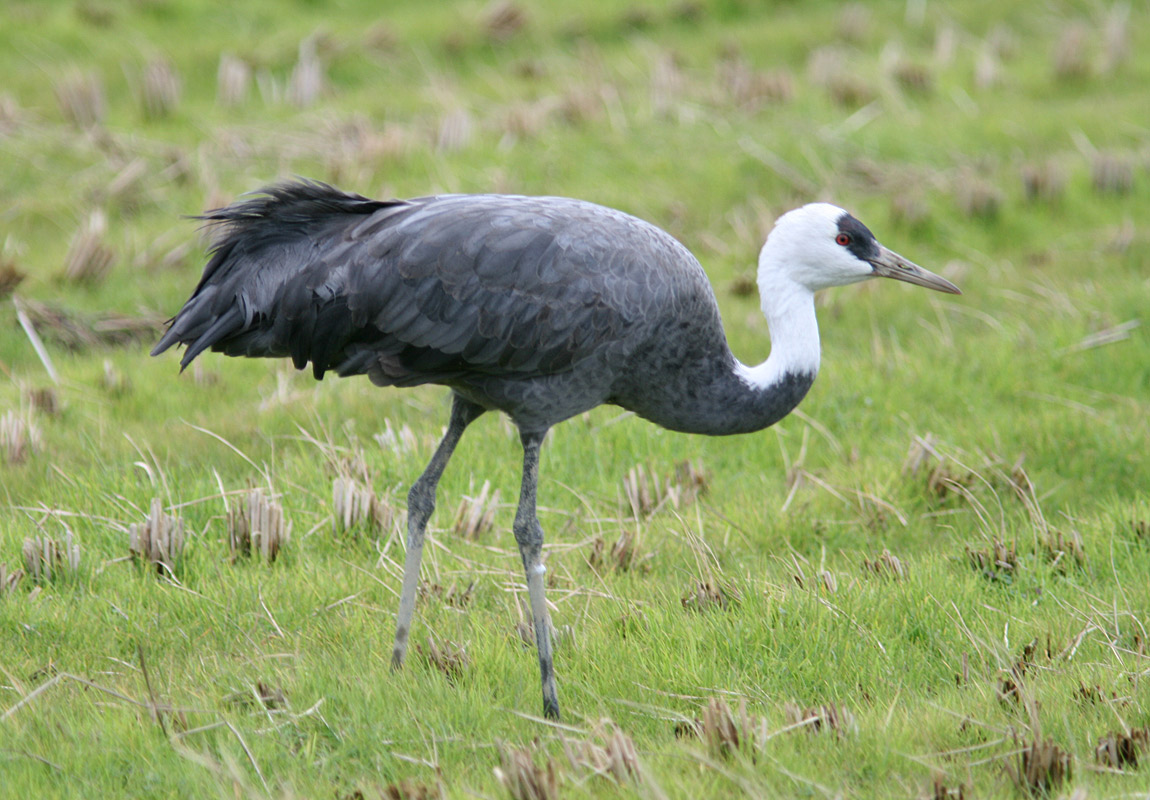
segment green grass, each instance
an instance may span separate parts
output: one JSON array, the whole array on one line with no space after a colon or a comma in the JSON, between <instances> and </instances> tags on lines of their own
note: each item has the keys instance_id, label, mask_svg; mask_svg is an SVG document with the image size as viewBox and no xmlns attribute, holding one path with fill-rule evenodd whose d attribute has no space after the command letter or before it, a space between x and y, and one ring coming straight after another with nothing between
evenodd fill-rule
<instances>
[{"instance_id":1,"label":"green grass","mask_svg":"<svg viewBox=\"0 0 1150 800\"><path fill-rule=\"evenodd\" d=\"M777 212L807 200L831 199L863 218L885 244L962 285L958 299L884 282L834 290L820 298L824 369L800 413L759 434L718 440L672 434L606 407L556 427L544 446L541 495L565 729L540 722L537 662L516 631L526 593L510 528L519 477L519 443L507 421L488 414L468 431L441 485L412 641L463 644L469 663L452 679L415 651L401 674L388 669L401 567L403 499L447 421L445 390L379 391L361 380L315 382L284 364L207 356L182 376L173 357L147 358L148 345L64 347L48 323L37 325L61 382L53 385L8 301L0 307L0 406L35 425L40 442L21 464L0 455L0 564L20 568L25 537L72 533L82 549L78 573L0 593L0 781L12 797L171 796L378 797L399 780L441 786L448 796L506 796L494 772L502 751L535 745L537 765L555 758L563 795L945 797L1025 795L1007 770L1037 738L1068 752L1074 774L1050 793L1140 797L1150 786L1145 766L1107 770L1094 757L1101 737L1150 725L1145 626L1150 602L1150 335L1147 326L1150 196L1145 101L1150 65L1147 10L1130 4L1125 59L1104 70L1108 27L1122 6L988 2L866 6L704 0L687 4L525 3L526 25L503 42L486 33L487 4L367 3L13 2L0 13L1 262L26 275L15 294L74 314L171 315L193 288L204 246L186 215L294 173L376 196L488 190L577 196L622 208L668 228L698 254L713 280L735 354L755 363L770 347L756 297L737 293ZM280 494L293 536L274 565L229 558L225 506L252 485ZM636 463L665 478L685 459L702 462L708 487L701 499L636 520L624 499L623 478ZM190 540L171 581L129 560L127 525L142 520L154 496L184 519ZM358 461L399 516L387 531L333 535L332 479ZM568 761L563 747L586 740L606 716L634 741L642 779L623 788ZM675 726L700 717L713 697L745 708L768 736L725 756ZM115 265L103 281L79 285L61 275L72 236L93 208L105 209ZM143 66L162 57L181 75L182 95L170 117L146 119L139 98ZM70 124L55 91L80 72L102 83L106 114L92 131ZM303 40L313 35L326 73L326 93L304 109L282 101ZM488 480L501 494L493 529L468 542L453 531L454 510ZM786 74L792 97L737 102L729 76L739 69ZM835 81L807 68L828 47L870 97L861 108L835 100ZM241 57L255 74L245 103L216 102L220 53ZM1058 77L1054 52L1071 24L1085 24L1084 75ZM1021 168L1051 161L1066 181L1053 200L1027 201ZM608 553L625 530L638 535L640 565L588 567L597 536ZM1133 185L1123 193L1096 189L1091 175L1098 153L1127 160ZM792 728L790 706L847 710L839 730ZM1016 549L1014 569L979 572L969 556L998 540ZM993 213L969 214L960 199L973 175L996 190ZM685 609L701 581L738 598L725 608ZM457 150L436 147L442 126L465 111L471 131ZM979 55L997 41L997 80L981 89L974 79ZM942 459L909 470L911 443L929 435ZM898 83L898 63L921 64L930 80L923 92ZM886 550L903 568L895 578L864 567ZM408 425L414 444L391 447L372 436ZM475 582L470 603L454 608L441 594ZM1058 535L1081 543L1081 559L1049 547ZM54 390L57 413L34 407L33 391ZM931 489L932 469L962 488Z\"/></svg>"}]
</instances>

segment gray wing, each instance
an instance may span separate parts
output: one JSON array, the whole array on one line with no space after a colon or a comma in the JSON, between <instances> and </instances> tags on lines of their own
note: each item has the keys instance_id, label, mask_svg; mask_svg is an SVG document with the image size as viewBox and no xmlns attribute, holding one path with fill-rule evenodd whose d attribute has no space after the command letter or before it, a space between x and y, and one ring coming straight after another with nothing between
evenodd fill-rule
<instances>
[{"instance_id":1,"label":"gray wing","mask_svg":"<svg viewBox=\"0 0 1150 800\"><path fill-rule=\"evenodd\" d=\"M299 369L310 361L317 378L332 369L342 375L367 373L376 383L402 385L452 380L470 374L546 374L564 371L601 348L620 347L678 305L697 307L699 293L711 291L696 260L669 234L623 213L575 200L491 195L449 196L390 202L373 201L316 183L292 183L270 188L263 196L206 215L225 227L199 285L152 353L156 354L179 342L188 345L183 367L208 347L232 356L290 356Z\"/></svg>"}]
</instances>

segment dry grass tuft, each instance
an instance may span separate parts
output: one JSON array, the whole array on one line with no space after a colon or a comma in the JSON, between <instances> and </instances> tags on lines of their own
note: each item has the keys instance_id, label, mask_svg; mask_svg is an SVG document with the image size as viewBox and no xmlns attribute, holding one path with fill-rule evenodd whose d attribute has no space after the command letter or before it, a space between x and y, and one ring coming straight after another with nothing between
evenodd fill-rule
<instances>
[{"instance_id":1,"label":"dry grass tuft","mask_svg":"<svg viewBox=\"0 0 1150 800\"><path fill-rule=\"evenodd\" d=\"M1102 57L1100 68L1103 73L1109 73L1114 71L1127 61L1130 53L1129 27L1130 7L1130 2L1115 2L1106 14L1102 27Z\"/></svg>"},{"instance_id":2,"label":"dry grass tuft","mask_svg":"<svg viewBox=\"0 0 1150 800\"><path fill-rule=\"evenodd\" d=\"M986 46L998 57L1006 61L1014 59L1019 53L1021 49L1021 41L1017 33L1007 24L1000 22L994 25L988 33L985 40Z\"/></svg>"},{"instance_id":3,"label":"dry grass tuft","mask_svg":"<svg viewBox=\"0 0 1150 800\"><path fill-rule=\"evenodd\" d=\"M280 550L290 540L291 524L285 525L282 506L276 499L265 494L262 489L257 488L250 491L237 503L229 507L227 517L228 538L232 561L254 555L269 564L275 561Z\"/></svg>"},{"instance_id":4,"label":"dry grass tuft","mask_svg":"<svg viewBox=\"0 0 1150 800\"><path fill-rule=\"evenodd\" d=\"M289 79L287 94L288 101L298 108L306 108L315 104L326 90L327 84L324 67L318 53L318 40L316 36L310 36L300 42L296 64Z\"/></svg>"},{"instance_id":5,"label":"dry grass tuft","mask_svg":"<svg viewBox=\"0 0 1150 800\"><path fill-rule=\"evenodd\" d=\"M271 685L259 679L254 686L249 685L246 689L230 694L223 699L226 705L244 708L258 707L263 710L275 710L288 708L289 704L285 693L281 687Z\"/></svg>"},{"instance_id":6,"label":"dry grass tuft","mask_svg":"<svg viewBox=\"0 0 1150 800\"><path fill-rule=\"evenodd\" d=\"M808 60L808 75L811 83L825 90L832 101L837 105L850 109L863 106L875 99L876 91L874 85L863 77L855 66L850 64L844 51L838 47L828 46L814 50Z\"/></svg>"},{"instance_id":7,"label":"dry grass tuft","mask_svg":"<svg viewBox=\"0 0 1150 800\"><path fill-rule=\"evenodd\" d=\"M849 71L845 54L841 48L832 46L825 46L813 50L808 57L807 67L808 77L811 83L825 89L836 77Z\"/></svg>"},{"instance_id":8,"label":"dry grass tuft","mask_svg":"<svg viewBox=\"0 0 1150 800\"><path fill-rule=\"evenodd\" d=\"M994 538L986 549L972 548L969 544L965 548L968 564L986 578L993 581L1009 581L1015 574L1018 567L1018 561L1015 543L1011 543L1008 548L1001 540Z\"/></svg>"},{"instance_id":9,"label":"dry grass tuft","mask_svg":"<svg viewBox=\"0 0 1150 800\"><path fill-rule=\"evenodd\" d=\"M709 481L709 474L705 469L700 459L680 461L676 464L673 475L668 479L667 494L674 508L679 509L692 504L697 498L706 494Z\"/></svg>"},{"instance_id":10,"label":"dry grass tuft","mask_svg":"<svg viewBox=\"0 0 1150 800\"><path fill-rule=\"evenodd\" d=\"M893 222L910 227L920 226L929 221L931 217L931 210L922 190L914 186L900 188L890 196L890 215Z\"/></svg>"},{"instance_id":11,"label":"dry grass tuft","mask_svg":"<svg viewBox=\"0 0 1150 800\"><path fill-rule=\"evenodd\" d=\"M640 5L633 5L623 11L619 19L620 25L624 30L635 31L645 30L653 26L656 20L654 12L650 8Z\"/></svg>"},{"instance_id":12,"label":"dry grass tuft","mask_svg":"<svg viewBox=\"0 0 1150 800\"><path fill-rule=\"evenodd\" d=\"M442 783L437 783L430 785L410 779L404 779L398 782L387 785L382 791L381 796L382 800L444 800L446 794ZM365 800L361 794L356 800Z\"/></svg>"},{"instance_id":13,"label":"dry grass tuft","mask_svg":"<svg viewBox=\"0 0 1150 800\"><path fill-rule=\"evenodd\" d=\"M139 91L139 97L144 118L148 120L155 120L167 118L175 112L180 102L182 91L182 83L178 73L173 65L165 59L154 59L146 64L143 69Z\"/></svg>"},{"instance_id":14,"label":"dry grass tuft","mask_svg":"<svg viewBox=\"0 0 1150 800\"><path fill-rule=\"evenodd\" d=\"M710 752L721 757L729 757L738 751L753 757L756 746L756 737L760 743L766 740L766 717L755 717L748 714L746 700L741 698L737 712L733 711L723 698L711 698L703 712L703 716L699 728L700 737L707 743Z\"/></svg>"},{"instance_id":15,"label":"dry grass tuft","mask_svg":"<svg viewBox=\"0 0 1150 800\"><path fill-rule=\"evenodd\" d=\"M856 73L844 73L832 79L827 86L827 90L832 100L838 105L848 108L855 108L860 107L874 100L874 90L863 78Z\"/></svg>"},{"instance_id":16,"label":"dry grass tuft","mask_svg":"<svg viewBox=\"0 0 1150 800\"><path fill-rule=\"evenodd\" d=\"M1133 158L1126 154L1101 151L1094 154L1091 165L1091 176L1093 189L1100 194L1119 195L1127 195L1133 191L1135 167Z\"/></svg>"},{"instance_id":17,"label":"dry grass tuft","mask_svg":"<svg viewBox=\"0 0 1150 800\"><path fill-rule=\"evenodd\" d=\"M104 86L100 76L95 73L72 71L55 84L55 92L57 103L65 120L79 128L87 129L102 123L106 115L106 106Z\"/></svg>"},{"instance_id":18,"label":"dry grass tuft","mask_svg":"<svg viewBox=\"0 0 1150 800\"><path fill-rule=\"evenodd\" d=\"M1124 732L1116 731L1108 734L1100 739L1095 750L1095 757L1099 764L1116 770L1133 769L1137 768L1140 756L1150 750L1150 727L1143 727Z\"/></svg>"},{"instance_id":19,"label":"dry grass tuft","mask_svg":"<svg viewBox=\"0 0 1150 800\"><path fill-rule=\"evenodd\" d=\"M461 107L456 107L444 114L439 123L436 135L436 150L445 153L450 153L462 150L471 142L474 134L475 124L472 115L465 109Z\"/></svg>"},{"instance_id":20,"label":"dry grass tuft","mask_svg":"<svg viewBox=\"0 0 1150 800\"><path fill-rule=\"evenodd\" d=\"M675 737L693 736L703 740L712 754L719 757L727 758L740 752L753 760L756 752L768 739L766 717L749 715L746 700L741 698L737 711L733 711L723 697L709 699L701 718L680 721L675 728Z\"/></svg>"},{"instance_id":21,"label":"dry grass tuft","mask_svg":"<svg viewBox=\"0 0 1150 800\"><path fill-rule=\"evenodd\" d=\"M570 125L577 126L599 118L604 110L606 96L603 91L597 91L588 87L574 87L564 93L560 99L559 112L561 119Z\"/></svg>"},{"instance_id":22,"label":"dry grass tuft","mask_svg":"<svg viewBox=\"0 0 1150 800\"><path fill-rule=\"evenodd\" d=\"M378 164L392 162L404 155L410 149L413 138L407 126L394 122L388 122L380 126L361 114L355 114L348 118L336 120L325 124L322 132L325 169L329 177L334 181L362 182L369 179Z\"/></svg>"},{"instance_id":23,"label":"dry grass tuft","mask_svg":"<svg viewBox=\"0 0 1150 800\"><path fill-rule=\"evenodd\" d=\"M325 458L324 465L328 474L338 477L353 478L366 486L370 486L373 481L372 472L364 452L355 444L346 450L330 444L322 450Z\"/></svg>"},{"instance_id":24,"label":"dry grass tuft","mask_svg":"<svg viewBox=\"0 0 1150 800\"><path fill-rule=\"evenodd\" d=\"M0 416L0 455L5 463L14 465L26 462L29 458L43 449L43 436L39 426L28 413L22 414L10 409Z\"/></svg>"},{"instance_id":25,"label":"dry grass tuft","mask_svg":"<svg viewBox=\"0 0 1150 800\"><path fill-rule=\"evenodd\" d=\"M75 541L71 531L66 529L63 543L46 534L28 538L23 542L24 571L29 579L38 584L50 582L54 576L73 575L78 571L80 560L80 546Z\"/></svg>"},{"instance_id":26,"label":"dry grass tuft","mask_svg":"<svg viewBox=\"0 0 1150 800\"><path fill-rule=\"evenodd\" d=\"M383 449L395 455L403 455L421 452L421 443L408 424L404 423L397 428L393 427L391 420L385 418L383 431L372 436L373 440Z\"/></svg>"},{"instance_id":27,"label":"dry grass tuft","mask_svg":"<svg viewBox=\"0 0 1150 800\"><path fill-rule=\"evenodd\" d=\"M88 25L99 28L110 28L116 21L116 14L114 9L102 3L91 0L82 0L73 6L73 12L80 21Z\"/></svg>"},{"instance_id":28,"label":"dry grass tuft","mask_svg":"<svg viewBox=\"0 0 1150 800\"><path fill-rule=\"evenodd\" d=\"M862 106L874 99L875 93L873 87L862 78L858 71L850 66L843 51L835 47L822 47L813 51L808 61L808 73L811 83L824 89L834 103L843 107L852 108Z\"/></svg>"},{"instance_id":29,"label":"dry grass tuft","mask_svg":"<svg viewBox=\"0 0 1150 800\"><path fill-rule=\"evenodd\" d=\"M560 775L555 760L547 756L543 766L535 765L533 748L513 749L500 745L500 766L493 769L495 776L505 789L512 800L558 800L559 795Z\"/></svg>"},{"instance_id":30,"label":"dry grass tuft","mask_svg":"<svg viewBox=\"0 0 1150 800\"><path fill-rule=\"evenodd\" d=\"M8 259L0 260L0 301L12 294L20 283L27 277L25 273L17 268L14 262Z\"/></svg>"},{"instance_id":31,"label":"dry grass tuft","mask_svg":"<svg viewBox=\"0 0 1150 800\"><path fill-rule=\"evenodd\" d=\"M1073 767L1071 754L1049 740L1042 740L1036 737L1032 742L1022 745L1015 762L1006 761L1005 769L1016 789L1022 794L1028 797L1047 797L1067 780L1072 777Z\"/></svg>"},{"instance_id":32,"label":"dry grass tuft","mask_svg":"<svg viewBox=\"0 0 1150 800\"><path fill-rule=\"evenodd\" d=\"M30 407L36 412L48 416L56 416L61 411L61 404L57 390L50 386L42 386L28 389L23 393Z\"/></svg>"},{"instance_id":33,"label":"dry grass tuft","mask_svg":"<svg viewBox=\"0 0 1150 800\"><path fill-rule=\"evenodd\" d=\"M952 63L959 46L959 33L955 25L951 23L942 23L936 26L935 35L932 51L933 61L940 66L946 66Z\"/></svg>"},{"instance_id":34,"label":"dry grass tuft","mask_svg":"<svg viewBox=\"0 0 1150 800\"><path fill-rule=\"evenodd\" d=\"M152 170L148 160L142 157L136 157L124 164L120 169L108 182L101 193L106 202L114 204L123 212L131 212L139 209L146 199L145 182Z\"/></svg>"},{"instance_id":35,"label":"dry grass tuft","mask_svg":"<svg viewBox=\"0 0 1150 800\"><path fill-rule=\"evenodd\" d=\"M355 478L343 474L333 480L333 533L364 530L371 534L382 533L391 527L395 518L395 511L387 500L377 496L372 489Z\"/></svg>"},{"instance_id":36,"label":"dry grass tuft","mask_svg":"<svg viewBox=\"0 0 1150 800\"><path fill-rule=\"evenodd\" d=\"M744 111L753 112L767 104L789 102L794 96L794 79L790 72L782 69L767 71L756 70L742 57L737 56L720 61L718 68L718 84L725 96L727 102Z\"/></svg>"},{"instance_id":37,"label":"dry grass tuft","mask_svg":"<svg viewBox=\"0 0 1150 800\"><path fill-rule=\"evenodd\" d=\"M1074 695L1079 702L1085 705L1094 705L1114 703L1123 704L1125 702L1119 701L1116 692L1106 693L1104 689L1098 684L1088 685L1080 681L1078 689L1075 690Z\"/></svg>"},{"instance_id":38,"label":"dry grass tuft","mask_svg":"<svg viewBox=\"0 0 1150 800\"><path fill-rule=\"evenodd\" d=\"M107 228L107 217L103 209L93 209L82 223L72 238L65 260L63 272L64 278L70 281L93 285L102 282L115 263L117 257L115 251L105 243Z\"/></svg>"},{"instance_id":39,"label":"dry grass tuft","mask_svg":"<svg viewBox=\"0 0 1150 800\"><path fill-rule=\"evenodd\" d=\"M0 92L0 135L9 135L14 133L28 122L30 116L21 106L15 97L7 92Z\"/></svg>"},{"instance_id":40,"label":"dry grass tuft","mask_svg":"<svg viewBox=\"0 0 1150 800\"><path fill-rule=\"evenodd\" d=\"M655 58L651 69L650 88L651 105L658 116L671 117L681 106L686 96L687 78L681 66L679 57L674 52L661 52Z\"/></svg>"},{"instance_id":41,"label":"dry grass tuft","mask_svg":"<svg viewBox=\"0 0 1150 800\"><path fill-rule=\"evenodd\" d=\"M469 541L476 541L493 527L494 517L500 501L500 491L497 489L492 493L490 481L485 480L478 494L474 497L463 496L456 511L452 527L456 534Z\"/></svg>"},{"instance_id":42,"label":"dry grass tuft","mask_svg":"<svg viewBox=\"0 0 1150 800\"><path fill-rule=\"evenodd\" d=\"M983 46L976 55L973 78L976 89L983 91L993 89L1002 82L1002 67L998 56L991 46Z\"/></svg>"},{"instance_id":43,"label":"dry grass tuft","mask_svg":"<svg viewBox=\"0 0 1150 800\"><path fill-rule=\"evenodd\" d=\"M217 103L224 107L239 107L244 105L249 98L253 74L250 65L242 59L229 53L223 53L220 57L217 73Z\"/></svg>"},{"instance_id":44,"label":"dry grass tuft","mask_svg":"<svg viewBox=\"0 0 1150 800\"><path fill-rule=\"evenodd\" d=\"M862 564L863 570L882 578L888 578L894 580L903 580L906 576L906 569L900 559L884 548L881 554L877 555L873 560L864 558Z\"/></svg>"},{"instance_id":45,"label":"dry grass tuft","mask_svg":"<svg viewBox=\"0 0 1150 800\"><path fill-rule=\"evenodd\" d=\"M626 639L630 637L641 633L647 630L648 625L648 621L646 616L641 609L636 607L625 612L615 619L615 626L621 638Z\"/></svg>"},{"instance_id":46,"label":"dry grass tuft","mask_svg":"<svg viewBox=\"0 0 1150 800\"><path fill-rule=\"evenodd\" d=\"M460 645L448 640L437 641L429 636L426 650L420 645L416 644L416 650L432 666L442 672L452 684L459 679L470 664L470 660L464 645Z\"/></svg>"},{"instance_id":47,"label":"dry grass tuft","mask_svg":"<svg viewBox=\"0 0 1150 800\"><path fill-rule=\"evenodd\" d=\"M128 530L129 536L129 550L133 558L146 564L154 564L157 571L171 573L182 554L185 544L184 522L182 518L166 514L159 498L154 498L151 503L149 516L141 523L131 523Z\"/></svg>"},{"instance_id":48,"label":"dry grass tuft","mask_svg":"<svg viewBox=\"0 0 1150 800\"><path fill-rule=\"evenodd\" d=\"M1145 543L1150 544L1150 520L1135 518L1131 520L1131 532L1138 541Z\"/></svg>"},{"instance_id":49,"label":"dry grass tuft","mask_svg":"<svg viewBox=\"0 0 1150 800\"><path fill-rule=\"evenodd\" d=\"M671 475L659 480L653 470L640 463L629 470L623 481L624 493L634 517L640 519L648 517L668 502L676 509L688 506L707 490L708 476L700 460L679 462Z\"/></svg>"},{"instance_id":50,"label":"dry grass tuft","mask_svg":"<svg viewBox=\"0 0 1150 800\"><path fill-rule=\"evenodd\" d=\"M1023 681L1030 668L1035 664L1036 647L1037 641L1033 640L1025 645L1019 657L1002 678L997 688L998 699L1005 704L1021 704L1023 700Z\"/></svg>"},{"instance_id":51,"label":"dry grass tuft","mask_svg":"<svg viewBox=\"0 0 1150 800\"><path fill-rule=\"evenodd\" d=\"M271 710L287 708L289 704L285 693L281 687L268 685L261 680L256 682L256 696L261 706L266 709Z\"/></svg>"},{"instance_id":52,"label":"dry grass tuft","mask_svg":"<svg viewBox=\"0 0 1150 800\"><path fill-rule=\"evenodd\" d=\"M1088 49L1090 32L1086 24L1082 22L1072 22L1064 27L1053 50L1052 59L1054 76L1060 80L1077 80L1087 77L1090 72L1090 61Z\"/></svg>"},{"instance_id":53,"label":"dry grass tuft","mask_svg":"<svg viewBox=\"0 0 1150 800\"><path fill-rule=\"evenodd\" d=\"M791 576L800 589L806 588L809 583L812 589L825 591L829 593L836 593L838 588L837 579L833 572L825 569L816 570L812 580L808 578L799 561L795 559L795 571Z\"/></svg>"},{"instance_id":54,"label":"dry grass tuft","mask_svg":"<svg viewBox=\"0 0 1150 800\"><path fill-rule=\"evenodd\" d=\"M947 787L942 774L935 774L933 779L930 796L930 800L966 800L965 784L960 784L956 787Z\"/></svg>"},{"instance_id":55,"label":"dry grass tuft","mask_svg":"<svg viewBox=\"0 0 1150 800\"><path fill-rule=\"evenodd\" d=\"M842 736L855 732L857 725L853 713L846 708L833 703L804 708L793 702L789 702L784 705L784 718L788 726L802 726L812 733L829 732Z\"/></svg>"},{"instance_id":56,"label":"dry grass tuft","mask_svg":"<svg viewBox=\"0 0 1150 800\"><path fill-rule=\"evenodd\" d=\"M14 591L24 576L24 571L20 569L10 571L6 564L0 562L0 598L9 593Z\"/></svg>"},{"instance_id":57,"label":"dry grass tuft","mask_svg":"<svg viewBox=\"0 0 1150 800\"><path fill-rule=\"evenodd\" d=\"M153 341L164 328L163 317L158 315L137 317L114 314L95 315L82 313L21 298L21 305L39 335L72 351L79 351L98 346L120 346Z\"/></svg>"},{"instance_id":58,"label":"dry grass tuft","mask_svg":"<svg viewBox=\"0 0 1150 800\"><path fill-rule=\"evenodd\" d=\"M500 44L508 41L523 30L528 25L529 17L527 11L521 6L511 0L495 0L485 11L483 17L483 28L488 39L495 43Z\"/></svg>"},{"instance_id":59,"label":"dry grass tuft","mask_svg":"<svg viewBox=\"0 0 1150 800\"><path fill-rule=\"evenodd\" d=\"M871 32L872 24L872 18L870 8L862 2L853 2L844 5L840 10L836 23L836 29L839 37L847 42L858 43L865 41Z\"/></svg>"},{"instance_id":60,"label":"dry grass tuft","mask_svg":"<svg viewBox=\"0 0 1150 800\"><path fill-rule=\"evenodd\" d=\"M559 101L554 97L545 97L539 100L513 104L507 108L500 126L507 140L529 139L537 137L544 129L553 113L557 110Z\"/></svg>"},{"instance_id":61,"label":"dry grass tuft","mask_svg":"<svg viewBox=\"0 0 1150 800\"><path fill-rule=\"evenodd\" d=\"M752 297L758 292L757 280L755 274L751 272L745 272L737 275L732 279L728 285L728 292L735 297Z\"/></svg>"},{"instance_id":62,"label":"dry grass tuft","mask_svg":"<svg viewBox=\"0 0 1150 800\"><path fill-rule=\"evenodd\" d=\"M623 483L624 493L633 514L637 518L643 518L650 515L659 508L664 500L661 483L650 475L646 465L638 464L628 470Z\"/></svg>"},{"instance_id":63,"label":"dry grass tuft","mask_svg":"<svg viewBox=\"0 0 1150 800\"><path fill-rule=\"evenodd\" d=\"M959 172L954 181L953 192L956 203L960 211L967 217L988 220L997 218L1004 201L1003 192L987 178L969 169L964 169Z\"/></svg>"},{"instance_id":64,"label":"dry grass tuft","mask_svg":"<svg viewBox=\"0 0 1150 800\"><path fill-rule=\"evenodd\" d=\"M609 719L603 718L595 727L587 739L577 743L562 737L563 749L573 770L589 770L595 774L612 780L619 785L641 782L641 770L634 741Z\"/></svg>"},{"instance_id":65,"label":"dry grass tuft","mask_svg":"<svg viewBox=\"0 0 1150 800\"><path fill-rule=\"evenodd\" d=\"M132 386L129 376L115 367L111 360L105 359L103 363L103 369L100 380L100 385L103 390L113 397L120 397L130 393Z\"/></svg>"},{"instance_id":66,"label":"dry grass tuft","mask_svg":"<svg viewBox=\"0 0 1150 800\"><path fill-rule=\"evenodd\" d=\"M653 555L649 553L642 553L641 540L639 532L628 527L621 531L618 539L607 552L606 541L598 535L593 539L590 553L587 558L589 566L595 571L614 570L625 572L635 569L646 571L649 567L648 561Z\"/></svg>"},{"instance_id":67,"label":"dry grass tuft","mask_svg":"<svg viewBox=\"0 0 1150 800\"><path fill-rule=\"evenodd\" d=\"M899 59L894 65L891 74L897 84L906 92L921 95L928 95L934 91L934 76L929 67L925 64L919 62L903 59Z\"/></svg>"},{"instance_id":68,"label":"dry grass tuft","mask_svg":"<svg viewBox=\"0 0 1150 800\"><path fill-rule=\"evenodd\" d=\"M1020 174L1026 199L1030 202L1045 202L1052 203L1060 201L1065 193L1067 179L1066 172L1056 160L1051 159L1040 162L1025 163L1020 170Z\"/></svg>"},{"instance_id":69,"label":"dry grass tuft","mask_svg":"<svg viewBox=\"0 0 1150 800\"><path fill-rule=\"evenodd\" d=\"M364 44L365 48L378 54L389 54L394 52L400 43L400 38L393 26L385 21L379 21L368 28L364 36Z\"/></svg>"},{"instance_id":70,"label":"dry grass tuft","mask_svg":"<svg viewBox=\"0 0 1150 800\"><path fill-rule=\"evenodd\" d=\"M682 607L691 611L702 611L714 608L725 610L738 604L741 598L738 590L731 586L716 586L711 580L697 580L681 598Z\"/></svg>"},{"instance_id":71,"label":"dry grass tuft","mask_svg":"<svg viewBox=\"0 0 1150 800\"><path fill-rule=\"evenodd\" d=\"M456 582L446 589L441 585L434 582L420 582L418 591L421 598L434 597L439 599L447 606L460 609L468 608L474 598L474 591L477 585L475 580L471 580L465 588Z\"/></svg>"},{"instance_id":72,"label":"dry grass tuft","mask_svg":"<svg viewBox=\"0 0 1150 800\"><path fill-rule=\"evenodd\" d=\"M182 270L190 264L193 248L193 240L186 240L169 247L167 242L161 239L157 239L139 251L133 259L133 266L137 269L143 271L169 270L176 271Z\"/></svg>"},{"instance_id":73,"label":"dry grass tuft","mask_svg":"<svg viewBox=\"0 0 1150 800\"><path fill-rule=\"evenodd\" d=\"M925 474L927 491L940 500L945 500L953 494L962 495L965 489L974 483L976 476L968 470L954 472L940 448L932 433L928 433L924 436L914 436L902 469L903 474L915 477L921 474Z\"/></svg>"},{"instance_id":74,"label":"dry grass tuft","mask_svg":"<svg viewBox=\"0 0 1150 800\"><path fill-rule=\"evenodd\" d=\"M1047 530L1045 535L1040 537L1038 542L1039 552L1044 555L1054 568L1065 571L1071 568L1082 568L1086 566L1087 558L1083 547L1081 535L1075 530L1071 530L1067 535L1060 530L1052 527Z\"/></svg>"}]
</instances>

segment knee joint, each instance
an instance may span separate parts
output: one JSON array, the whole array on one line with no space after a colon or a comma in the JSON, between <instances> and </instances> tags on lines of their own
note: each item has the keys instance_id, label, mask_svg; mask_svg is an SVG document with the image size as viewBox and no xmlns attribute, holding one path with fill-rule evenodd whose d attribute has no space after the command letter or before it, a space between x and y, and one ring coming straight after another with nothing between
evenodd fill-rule
<instances>
[{"instance_id":1,"label":"knee joint","mask_svg":"<svg viewBox=\"0 0 1150 800\"><path fill-rule=\"evenodd\" d=\"M410 518L420 519L426 522L434 511L436 503L434 493L429 491L417 481L408 492L408 514Z\"/></svg>"}]
</instances>

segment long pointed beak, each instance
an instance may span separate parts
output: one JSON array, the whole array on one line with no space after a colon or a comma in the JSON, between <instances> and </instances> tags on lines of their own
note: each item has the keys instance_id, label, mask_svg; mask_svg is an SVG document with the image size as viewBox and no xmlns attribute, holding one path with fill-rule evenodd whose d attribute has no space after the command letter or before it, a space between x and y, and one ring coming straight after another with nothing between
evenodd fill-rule
<instances>
[{"instance_id":1,"label":"long pointed beak","mask_svg":"<svg viewBox=\"0 0 1150 800\"><path fill-rule=\"evenodd\" d=\"M962 294L961 290L949 281L917 265L898 254L880 245L878 256L870 259L874 275L891 278L945 293Z\"/></svg>"}]
</instances>

